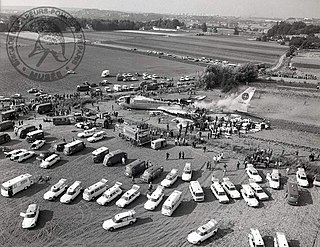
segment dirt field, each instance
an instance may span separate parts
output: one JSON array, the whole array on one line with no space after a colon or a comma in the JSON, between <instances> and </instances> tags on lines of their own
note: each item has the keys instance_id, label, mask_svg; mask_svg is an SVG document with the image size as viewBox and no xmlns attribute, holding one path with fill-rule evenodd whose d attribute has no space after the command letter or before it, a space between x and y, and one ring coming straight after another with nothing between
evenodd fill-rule
<instances>
[{"instance_id":1,"label":"dirt field","mask_svg":"<svg viewBox=\"0 0 320 247\"><path fill-rule=\"evenodd\" d=\"M188 233L213 218L220 222L219 231L215 236L204 242L201 246L238 247L248 246L248 234L251 227L259 228L267 247L273 246L273 237L276 231L284 232L292 247L317 247L317 238L320 226L320 201L319 188L314 187L301 189L300 205L294 208L285 202L283 185L278 192L269 188L265 178L268 169L258 169L264 180L262 186L272 199L261 203L260 208L249 208L242 199L224 205L219 203L210 190L212 174L222 179L222 164L217 165L213 171L208 171L203 164L217 154L223 151L226 157L224 161L228 167L227 175L239 188L241 184L248 183L248 178L242 165L238 171L235 163L244 159L243 152L233 151L236 146L247 151L256 147L273 149L275 156L285 150L285 155L289 157L298 149L300 158L305 160L311 149L319 153L320 139L319 132L319 93L292 89L271 88L264 85L257 85L258 89L251 103L250 113L264 116L271 121L272 129L241 137L234 136L230 139L212 140L205 153L199 148L175 146L171 139L166 150L156 151L146 147L134 147L129 143L119 138L117 133L112 130L105 130L108 136L106 140L92 144L88 144L85 150L72 156L62 155L62 161L46 170L39 167L39 162L34 158L22 163L11 162L4 158L4 153L0 151L1 183L21 174L28 172L35 177L49 175L53 178L47 183L36 184L27 190L17 194L12 198L0 198L0 246L16 247L25 246L129 246L190 246L186 240ZM89 202L82 200L80 195L71 205L63 205L58 200L51 202L43 200L43 194L56 182L61 178L66 178L70 184L77 180L81 180L85 188L103 178L107 178L111 186L117 181L122 182L124 191L132 187L131 179L124 176L124 167L120 165L106 167L92 162L90 152L101 146L105 146L112 150L121 149L127 151L129 160L138 159L149 160L153 164L164 165L164 173L153 183L158 185L172 168L178 168L180 176L185 162L191 162L194 170L193 180L198 180L205 189L205 202L197 203L192 200L187 183L182 182L181 178L170 188L165 191L166 198L175 189L183 192L183 201L171 218L161 214L162 203L154 212L146 211L143 206L147 199L145 195L148 186L137 179L136 181L141 187L142 195L125 209L118 208L114 201L106 206L100 206L95 201ZM0 57L4 64L0 69L0 85L2 94L23 93L31 87L41 87L52 93L70 92L78 84L85 80L99 82L101 69L108 68L114 72L148 72L178 77L184 74L192 74L203 68L122 51L90 47L76 75L71 76L64 80L48 84L31 82L20 76L7 61L2 39L1 38ZM69 142L80 131L72 126L59 126L53 127L52 123L44 123L38 115L36 119L25 120L25 123L42 124L48 143L41 150L48 150L54 142L64 138ZM129 209L136 209L138 220L134 225L111 232L105 231L102 227L103 221ZM32 230L22 230L21 225L22 220L18 212L24 212L29 204L34 202L40 205L40 215L38 226ZM115 102L98 103L102 112L111 110L112 104L124 119L149 119L147 113L139 111L127 111L119 109ZM14 140L5 146L10 149L21 148L28 148L29 144L24 140L19 140L12 132L8 132ZM220 92L216 91L197 92L208 95L208 101L217 99ZM295 179L293 175L286 176L285 169L281 169L283 182ZM179 151L185 151L186 160L177 159ZM170 120L174 117L167 117L171 129L176 127ZM152 124L157 123L157 118L152 118L147 121ZM165 160L165 152L171 153L170 160ZM182 94L169 97L187 97ZM25 46L31 46L26 40Z\"/></svg>"}]
</instances>

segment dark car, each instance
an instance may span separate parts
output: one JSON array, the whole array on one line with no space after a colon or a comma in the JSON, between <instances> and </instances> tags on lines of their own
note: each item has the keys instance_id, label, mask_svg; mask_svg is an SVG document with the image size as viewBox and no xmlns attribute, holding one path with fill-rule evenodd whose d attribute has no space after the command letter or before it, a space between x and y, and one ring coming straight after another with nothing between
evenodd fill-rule
<instances>
[{"instance_id":1,"label":"dark car","mask_svg":"<svg viewBox=\"0 0 320 247\"><path fill-rule=\"evenodd\" d=\"M41 161L45 159L53 154L55 154L55 152L49 151L44 151L43 153L42 151L36 159Z\"/></svg>"},{"instance_id":2,"label":"dark car","mask_svg":"<svg viewBox=\"0 0 320 247\"><path fill-rule=\"evenodd\" d=\"M142 176L141 175L141 179L145 182L149 183L150 182L156 178L160 176L164 169L162 166L152 166L150 167L146 170L144 172Z\"/></svg>"}]
</instances>

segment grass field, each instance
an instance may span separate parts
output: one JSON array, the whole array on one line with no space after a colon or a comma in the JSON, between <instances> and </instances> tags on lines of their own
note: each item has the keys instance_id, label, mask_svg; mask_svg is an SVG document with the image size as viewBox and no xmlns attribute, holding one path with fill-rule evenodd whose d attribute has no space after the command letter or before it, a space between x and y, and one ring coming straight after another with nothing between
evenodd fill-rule
<instances>
[{"instance_id":1,"label":"grass field","mask_svg":"<svg viewBox=\"0 0 320 247\"><path fill-rule=\"evenodd\" d=\"M247 40L242 37L229 36L225 35L205 36L182 35L178 36L152 35L138 33L116 32L89 32L85 34L87 39L93 41L101 41L127 46L131 48L155 50L180 55L198 57L209 57L214 59L227 60L233 63L239 63L248 62L274 64L279 57L281 55L285 52L287 48L274 43L267 43Z\"/></svg>"},{"instance_id":2,"label":"grass field","mask_svg":"<svg viewBox=\"0 0 320 247\"><path fill-rule=\"evenodd\" d=\"M160 76L179 78L180 76L201 74L205 68L196 65L177 62L130 52L92 46L86 46L86 52L79 66L76 70L77 74L70 75L63 79L58 81L38 83L28 79L18 73L9 62L6 51L5 42L6 36L0 33L0 60L1 64L0 71L0 85L1 91L0 95L4 94L9 95L16 93L20 93L25 94L28 89L32 87L39 87L50 93L63 92L70 93L74 91L77 85L85 81L93 82L97 83L103 79L100 77L102 70L109 69L111 73L112 77L107 79L115 83L115 74L120 73L128 72L133 73L137 72L141 73L146 72L153 74L155 73ZM20 45L22 50L31 51L34 47L34 41L25 40L21 40Z\"/></svg>"}]
</instances>

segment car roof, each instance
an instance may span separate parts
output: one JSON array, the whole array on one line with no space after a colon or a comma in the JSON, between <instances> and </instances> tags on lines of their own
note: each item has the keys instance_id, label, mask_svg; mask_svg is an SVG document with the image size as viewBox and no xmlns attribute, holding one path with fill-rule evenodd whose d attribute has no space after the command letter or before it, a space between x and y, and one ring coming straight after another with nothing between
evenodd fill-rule
<instances>
[{"instance_id":1,"label":"car roof","mask_svg":"<svg viewBox=\"0 0 320 247\"><path fill-rule=\"evenodd\" d=\"M165 205L169 204L169 205L175 200L182 195L182 192L177 190L173 191L167 199L164 204L167 204Z\"/></svg>"},{"instance_id":2,"label":"car roof","mask_svg":"<svg viewBox=\"0 0 320 247\"><path fill-rule=\"evenodd\" d=\"M223 181L222 182L228 187L235 187L235 186L231 181L229 178L223 178Z\"/></svg>"},{"instance_id":3,"label":"car roof","mask_svg":"<svg viewBox=\"0 0 320 247\"><path fill-rule=\"evenodd\" d=\"M260 185L259 185L255 182L250 182L250 186L255 190L259 190L257 189L261 190L262 189Z\"/></svg>"},{"instance_id":4,"label":"car roof","mask_svg":"<svg viewBox=\"0 0 320 247\"><path fill-rule=\"evenodd\" d=\"M66 183L67 180L65 179L60 179L57 183L52 186L52 188L57 188L61 187L64 183Z\"/></svg>"},{"instance_id":5,"label":"car roof","mask_svg":"<svg viewBox=\"0 0 320 247\"><path fill-rule=\"evenodd\" d=\"M303 168L298 168L297 173L303 176L306 176L305 169Z\"/></svg>"},{"instance_id":6,"label":"car roof","mask_svg":"<svg viewBox=\"0 0 320 247\"><path fill-rule=\"evenodd\" d=\"M27 209L26 214L35 212L38 206L37 204L30 204Z\"/></svg>"},{"instance_id":7,"label":"car roof","mask_svg":"<svg viewBox=\"0 0 320 247\"><path fill-rule=\"evenodd\" d=\"M121 185L123 184L119 182L116 182L114 185L107 190L106 189L105 194L109 194L114 192L115 191L119 190Z\"/></svg>"},{"instance_id":8,"label":"car roof","mask_svg":"<svg viewBox=\"0 0 320 247\"><path fill-rule=\"evenodd\" d=\"M252 194L253 193L252 189L249 184L243 184L242 187L246 192L247 193Z\"/></svg>"},{"instance_id":9,"label":"car roof","mask_svg":"<svg viewBox=\"0 0 320 247\"><path fill-rule=\"evenodd\" d=\"M80 184L81 186L81 181L75 181L68 189L68 191L74 191Z\"/></svg>"},{"instance_id":10,"label":"car roof","mask_svg":"<svg viewBox=\"0 0 320 247\"><path fill-rule=\"evenodd\" d=\"M93 189L101 186L106 185L106 183L109 181L105 179L101 179L101 180L90 186L85 190L93 190Z\"/></svg>"},{"instance_id":11,"label":"car roof","mask_svg":"<svg viewBox=\"0 0 320 247\"><path fill-rule=\"evenodd\" d=\"M116 216L115 214L115 219L118 220L122 218L130 216L134 216L136 214L135 210L132 210L125 212L117 214Z\"/></svg>"},{"instance_id":12,"label":"car roof","mask_svg":"<svg viewBox=\"0 0 320 247\"><path fill-rule=\"evenodd\" d=\"M221 185L218 181L214 181L216 182L213 182L213 185L218 192L224 192L224 190Z\"/></svg>"},{"instance_id":13,"label":"car roof","mask_svg":"<svg viewBox=\"0 0 320 247\"><path fill-rule=\"evenodd\" d=\"M211 229L217 226L218 222L216 220L212 219L210 221L203 225L198 228L199 231L202 232L206 232Z\"/></svg>"},{"instance_id":14,"label":"car roof","mask_svg":"<svg viewBox=\"0 0 320 247\"><path fill-rule=\"evenodd\" d=\"M190 186L192 186L192 187L195 191L196 192L203 192L202 188L199 182L200 181L190 181Z\"/></svg>"},{"instance_id":15,"label":"car roof","mask_svg":"<svg viewBox=\"0 0 320 247\"><path fill-rule=\"evenodd\" d=\"M164 192L164 187L160 185L158 185L156 189L151 195L150 197L154 199L158 198L160 194L163 194Z\"/></svg>"},{"instance_id":16,"label":"car roof","mask_svg":"<svg viewBox=\"0 0 320 247\"><path fill-rule=\"evenodd\" d=\"M264 243L260 233L258 229L251 228L250 230L254 240L255 244L258 244L263 245Z\"/></svg>"},{"instance_id":17,"label":"car roof","mask_svg":"<svg viewBox=\"0 0 320 247\"><path fill-rule=\"evenodd\" d=\"M284 233L280 232L276 232L276 237L278 241L279 247L289 247L287 240Z\"/></svg>"},{"instance_id":18,"label":"car roof","mask_svg":"<svg viewBox=\"0 0 320 247\"><path fill-rule=\"evenodd\" d=\"M186 162L185 166L184 167L184 171L190 171L191 169L191 163L190 162Z\"/></svg>"},{"instance_id":19,"label":"car roof","mask_svg":"<svg viewBox=\"0 0 320 247\"><path fill-rule=\"evenodd\" d=\"M97 149L92 152L93 155L96 155L106 151L109 150L107 147L101 147Z\"/></svg>"}]
</instances>

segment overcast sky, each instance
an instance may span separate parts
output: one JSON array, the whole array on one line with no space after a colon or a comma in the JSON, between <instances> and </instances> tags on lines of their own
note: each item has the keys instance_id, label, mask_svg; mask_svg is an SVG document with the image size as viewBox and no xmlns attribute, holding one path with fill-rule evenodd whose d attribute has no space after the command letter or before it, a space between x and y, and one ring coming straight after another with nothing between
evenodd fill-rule
<instances>
[{"instance_id":1,"label":"overcast sky","mask_svg":"<svg viewBox=\"0 0 320 247\"><path fill-rule=\"evenodd\" d=\"M215 15L232 16L246 16L269 17L281 18L294 17L313 17L320 18L320 0L23 0L0 0L1 6L44 6L44 5L57 7L92 8L111 10L115 10L131 12L173 13L178 14L182 13Z\"/></svg>"}]
</instances>

